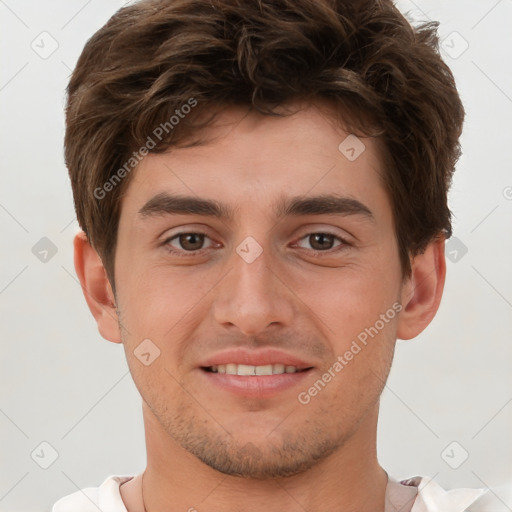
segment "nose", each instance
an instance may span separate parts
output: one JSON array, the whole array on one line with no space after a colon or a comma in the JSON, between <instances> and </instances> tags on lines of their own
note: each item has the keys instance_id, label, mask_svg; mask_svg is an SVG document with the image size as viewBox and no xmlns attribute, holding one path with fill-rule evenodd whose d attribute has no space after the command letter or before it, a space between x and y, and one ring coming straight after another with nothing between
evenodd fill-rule
<instances>
[{"instance_id":1,"label":"nose","mask_svg":"<svg viewBox=\"0 0 512 512\"><path fill-rule=\"evenodd\" d=\"M291 326L294 312L293 302L294 298L293 293L286 284L286 278L280 276L279 265L265 249L258 257L251 262L245 259L234 250L229 262L230 270L219 285L213 308L214 317L217 322L225 327L232 329L236 327L242 333L249 336L254 336L264 331L274 325L284 327Z\"/></svg>"}]
</instances>

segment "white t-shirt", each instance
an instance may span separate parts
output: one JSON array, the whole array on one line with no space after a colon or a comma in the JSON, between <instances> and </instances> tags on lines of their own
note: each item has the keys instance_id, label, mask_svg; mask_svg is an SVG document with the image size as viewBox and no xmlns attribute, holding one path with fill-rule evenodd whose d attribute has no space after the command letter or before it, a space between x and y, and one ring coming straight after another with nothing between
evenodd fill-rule
<instances>
[{"instance_id":1,"label":"white t-shirt","mask_svg":"<svg viewBox=\"0 0 512 512\"><path fill-rule=\"evenodd\" d=\"M487 491L487 489L469 489L463 488L446 491L433 480L427 477L414 477L406 480L398 481L389 475L386 491L385 512L465 512L469 506ZM99 512L128 512L120 494L120 486L134 476L122 475L111 475L98 487L84 489L62 498L53 505L52 512Z\"/></svg>"}]
</instances>

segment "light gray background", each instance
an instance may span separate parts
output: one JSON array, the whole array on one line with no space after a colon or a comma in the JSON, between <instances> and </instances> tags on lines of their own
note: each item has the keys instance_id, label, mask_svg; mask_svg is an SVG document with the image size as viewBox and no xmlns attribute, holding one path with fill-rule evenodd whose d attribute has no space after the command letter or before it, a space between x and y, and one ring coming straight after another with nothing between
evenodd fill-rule
<instances>
[{"instance_id":1,"label":"light gray background","mask_svg":"<svg viewBox=\"0 0 512 512\"><path fill-rule=\"evenodd\" d=\"M72 239L77 230L70 185L62 156L64 88L84 42L125 2L114 0L68 0L64 1L0 0L0 39L2 66L0 78L1 160L0 212L1 246L0 284L1 332L0 381L0 511L47 511L58 498L85 487L98 485L110 474L134 474L145 466L145 453L140 398L130 377L121 346L102 340L87 307L73 268ZM491 487L486 512L512 510L512 338L512 176L511 169L512 123L512 0L402 1L398 5L416 20L438 19L447 61L453 70L468 114L462 141L464 154L459 163L451 195L455 236L461 243L450 246L447 283L441 309L430 327L415 340L398 342L393 369L383 396L379 432L379 455L382 464L394 478L429 475L444 487ZM42 261L31 250L44 236L51 240L58 252ZM51 462L52 449L40 443L48 442L59 456L47 470L40 467Z\"/></svg>"}]
</instances>

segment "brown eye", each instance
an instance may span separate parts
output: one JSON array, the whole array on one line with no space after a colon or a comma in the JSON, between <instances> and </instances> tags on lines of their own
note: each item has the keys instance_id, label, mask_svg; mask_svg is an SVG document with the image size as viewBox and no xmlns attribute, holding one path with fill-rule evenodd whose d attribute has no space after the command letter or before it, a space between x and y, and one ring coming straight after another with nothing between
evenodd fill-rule
<instances>
[{"instance_id":1,"label":"brown eye","mask_svg":"<svg viewBox=\"0 0 512 512\"><path fill-rule=\"evenodd\" d=\"M183 249L191 251L201 249L204 242L204 235L197 233L185 233L187 234L182 234L178 236L179 243Z\"/></svg>"},{"instance_id":2,"label":"brown eye","mask_svg":"<svg viewBox=\"0 0 512 512\"><path fill-rule=\"evenodd\" d=\"M319 232L317 233L312 233L302 238L299 244L300 247L308 249L310 248L316 251L327 251L341 245L346 245L345 241L339 237L335 235L328 233ZM305 247L300 243L306 240L310 247ZM337 240L339 242L336 244Z\"/></svg>"},{"instance_id":3,"label":"brown eye","mask_svg":"<svg viewBox=\"0 0 512 512\"><path fill-rule=\"evenodd\" d=\"M335 236L323 233L317 233L309 235L309 241L312 248L318 250L331 249L333 245Z\"/></svg>"},{"instance_id":4,"label":"brown eye","mask_svg":"<svg viewBox=\"0 0 512 512\"><path fill-rule=\"evenodd\" d=\"M184 233L179 233L165 241L164 245L172 252L192 252L204 249L205 239L210 240L208 236L202 233L192 232L188 232ZM210 243L208 247L211 245L211 240Z\"/></svg>"}]
</instances>

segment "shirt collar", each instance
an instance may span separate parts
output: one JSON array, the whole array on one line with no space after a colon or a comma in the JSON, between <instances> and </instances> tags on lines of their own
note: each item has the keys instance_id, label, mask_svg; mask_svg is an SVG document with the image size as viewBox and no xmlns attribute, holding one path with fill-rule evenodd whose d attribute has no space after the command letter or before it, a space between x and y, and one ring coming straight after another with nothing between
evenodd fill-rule
<instances>
[{"instance_id":1,"label":"shirt collar","mask_svg":"<svg viewBox=\"0 0 512 512\"><path fill-rule=\"evenodd\" d=\"M419 476L399 482L405 485L412 485L418 488L417 497L410 512L463 512L473 503L489 490L487 489L460 488L449 490L445 490L430 477L420 477Z\"/></svg>"}]
</instances>

